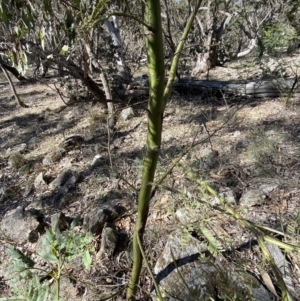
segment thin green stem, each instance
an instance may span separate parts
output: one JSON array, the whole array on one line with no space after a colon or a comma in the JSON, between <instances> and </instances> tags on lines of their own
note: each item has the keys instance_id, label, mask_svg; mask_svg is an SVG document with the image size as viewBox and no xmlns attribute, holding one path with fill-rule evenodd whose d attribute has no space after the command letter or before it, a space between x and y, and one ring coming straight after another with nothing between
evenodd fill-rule
<instances>
[{"instance_id":1,"label":"thin green stem","mask_svg":"<svg viewBox=\"0 0 300 301\"><path fill-rule=\"evenodd\" d=\"M200 7L202 0L200 0L196 5L196 6L191 15L189 18L184 30L179 43L176 49L175 55L174 55L171 66L170 70L169 77L167 84L165 88L163 100L164 104L164 108L165 107L171 93L174 82L179 61L185 42L190 31L192 25Z\"/></svg>"},{"instance_id":2,"label":"thin green stem","mask_svg":"<svg viewBox=\"0 0 300 301\"><path fill-rule=\"evenodd\" d=\"M164 301L164 299L161 294L158 284L152 271L149 265L147 258L143 249L141 241L139 236L137 236L138 244L143 258L145 262L146 267L149 273L155 287L156 293L160 301Z\"/></svg>"},{"instance_id":3,"label":"thin green stem","mask_svg":"<svg viewBox=\"0 0 300 301\"><path fill-rule=\"evenodd\" d=\"M194 174L178 163L177 166L183 171L186 176L210 193L210 194L218 199L222 205L226 213L232 217L239 223L256 236L259 245L263 255L270 265L277 279L279 287L280 287L282 296L282 300L287 301L293 301L289 293L285 283L281 272L277 265L275 264L274 260L266 246L266 243L271 243L276 245L288 251L297 251L299 254L300 248L286 243L282 242L276 238L270 236L263 231L253 223L243 218L233 207L229 205L223 197L220 197L216 191L204 181L196 177Z\"/></svg>"},{"instance_id":4,"label":"thin green stem","mask_svg":"<svg viewBox=\"0 0 300 301\"><path fill-rule=\"evenodd\" d=\"M199 1L185 28L184 33L176 51L171 68L170 76L166 88L165 85L164 55L162 29L161 10L160 0L145 0L144 5L145 11L144 22L145 28L146 46L148 54L149 80L149 92L147 146L147 151L144 164L141 186L138 201L138 212L133 239L133 263L132 272L127 292L127 301L131 301L135 300L143 259L139 245L139 239L142 245L149 210L149 206L153 182L161 146L162 127L164 110L172 89L179 60L185 41L201 2Z\"/></svg>"},{"instance_id":5,"label":"thin green stem","mask_svg":"<svg viewBox=\"0 0 300 301\"><path fill-rule=\"evenodd\" d=\"M139 246L138 241L143 241L143 236L147 220L152 187L161 146L162 125L164 108L163 101L163 97L165 85L164 53L163 44L160 0L145 0L145 10L144 23L150 25L145 27L146 46L148 53L149 81L148 129L147 134L147 151L144 163L141 186L138 201L138 212L133 239L133 264L131 277L127 293L127 301L135 300L135 295L137 291L139 279L141 271L143 258Z\"/></svg>"}]
</instances>

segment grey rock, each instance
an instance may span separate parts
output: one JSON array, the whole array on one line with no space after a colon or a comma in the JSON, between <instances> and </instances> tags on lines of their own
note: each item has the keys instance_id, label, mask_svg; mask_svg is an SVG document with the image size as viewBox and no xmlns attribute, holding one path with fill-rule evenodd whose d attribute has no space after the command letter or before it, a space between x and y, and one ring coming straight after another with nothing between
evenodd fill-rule
<instances>
[{"instance_id":1,"label":"grey rock","mask_svg":"<svg viewBox=\"0 0 300 301\"><path fill-rule=\"evenodd\" d=\"M205 301L212 300L216 300L226 296L228 297L235 296L237 300L243 300L272 301L272 296L257 279L247 272L236 271L224 257L220 256L214 261L208 252L205 243L202 243L187 232L176 230L169 237L164 249L155 266L154 271L161 293L166 297L165 300L172 301L183 300L188 301L201 300ZM153 300L158 300L153 291Z\"/></svg>"},{"instance_id":2,"label":"grey rock","mask_svg":"<svg viewBox=\"0 0 300 301\"><path fill-rule=\"evenodd\" d=\"M218 162L217 158L219 154L218 151L214 150L213 150L209 147L207 147L199 152L201 157L199 162L198 163L199 167L203 169L210 169L214 167L218 164Z\"/></svg>"},{"instance_id":3,"label":"grey rock","mask_svg":"<svg viewBox=\"0 0 300 301\"><path fill-rule=\"evenodd\" d=\"M113 189L109 190L101 190L97 192L98 197L98 201L102 204L106 204L109 200L110 205L111 203L112 205L111 201L117 199L122 199L122 198L124 194L125 193L121 190ZM113 202L113 203L115 207L115 202Z\"/></svg>"},{"instance_id":4,"label":"grey rock","mask_svg":"<svg viewBox=\"0 0 300 301\"><path fill-rule=\"evenodd\" d=\"M52 189L56 189L62 186L64 186L68 189L74 185L76 185L75 184L77 180L77 176L74 171L70 169L67 169L63 171L56 177L56 179L52 181L49 185L49 188Z\"/></svg>"},{"instance_id":5,"label":"grey rock","mask_svg":"<svg viewBox=\"0 0 300 301\"><path fill-rule=\"evenodd\" d=\"M84 295L86 289L78 283L75 285L73 280L71 278L67 277L61 277L60 284L60 299L63 300L81 301L84 300L89 301L93 300L93 297L95 298L95 297L89 295L91 294ZM55 295L55 286L52 286L52 290L53 296L50 300L55 300L56 296Z\"/></svg>"},{"instance_id":6,"label":"grey rock","mask_svg":"<svg viewBox=\"0 0 300 301\"><path fill-rule=\"evenodd\" d=\"M8 159L8 167L10 168L17 169L21 167L26 164L26 162L25 158L18 152L10 155Z\"/></svg>"},{"instance_id":7,"label":"grey rock","mask_svg":"<svg viewBox=\"0 0 300 301\"><path fill-rule=\"evenodd\" d=\"M267 195L275 190L279 187L279 185L275 183L271 184L263 184L259 186L259 188L263 193Z\"/></svg>"},{"instance_id":8,"label":"grey rock","mask_svg":"<svg viewBox=\"0 0 300 301\"><path fill-rule=\"evenodd\" d=\"M289 262L288 262L280 249L277 245L271 244L267 244L267 248L274 260L274 262L277 266L278 268L281 272L285 283L289 292L293 297L297 299L297 295L291 276L292 274Z\"/></svg>"},{"instance_id":9,"label":"grey rock","mask_svg":"<svg viewBox=\"0 0 300 301\"><path fill-rule=\"evenodd\" d=\"M98 154L97 154L93 159L92 164L91 162L91 167L92 169L97 167L102 165L100 164L104 162L103 156L102 158L102 155Z\"/></svg>"},{"instance_id":10,"label":"grey rock","mask_svg":"<svg viewBox=\"0 0 300 301\"><path fill-rule=\"evenodd\" d=\"M34 181L34 185L35 189L37 189L47 186L47 184L44 179L44 175L43 172L40 172L36 177Z\"/></svg>"},{"instance_id":11,"label":"grey rock","mask_svg":"<svg viewBox=\"0 0 300 301\"><path fill-rule=\"evenodd\" d=\"M65 182L64 187L68 190L70 190L76 183L78 179L78 175L76 174L74 175L68 179L66 183Z\"/></svg>"},{"instance_id":12,"label":"grey rock","mask_svg":"<svg viewBox=\"0 0 300 301\"><path fill-rule=\"evenodd\" d=\"M184 225L189 225L198 221L199 220L200 212L199 210L195 210L194 208L181 208L176 211L175 215L179 222Z\"/></svg>"},{"instance_id":13,"label":"grey rock","mask_svg":"<svg viewBox=\"0 0 300 301\"><path fill-rule=\"evenodd\" d=\"M120 118L125 121L126 120L128 120L135 116L133 109L130 106L129 108L123 109L120 114Z\"/></svg>"},{"instance_id":14,"label":"grey rock","mask_svg":"<svg viewBox=\"0 0 300 301\"><path fill-rule=\"evenodd\" d=\"M72 195L67 193L68 192L66 188L65 187L61 187L58 191L54 196L54 197L49 200L47 205L53 208L59 209L63 209L64 208L72 202Z\"/></svg>"},{"instance_id":15,"label":"grey rock","mask_svg":"<svg viewBox=\"0 0 300 301\"><path fill-rule=\"evenodd\" d=\"M28 140L28 147L34 147L37 143L38 139L37 136L34 136Z\"/></svg>"},{"instance_id":16,"label":"grey rock","mask_svg":"<svg viewBox=\"0 0 300 301\"><path fill-rule=\"evenodd\" d=\"M67 230L69 227L72 219L68 217L67 217L61 212L58 213L51 216L51 225L52 229L54 229L58 228L61 232Z\"/></svg>"},{"instance_id":17,"label":"grey rock","mask_svg":"<svg viewBox=\"0 0 300 301\"><path fill-rule=\"evenodd\" d=\"M235 131L233 135L233 137L237 137L241 135L241 132L239 131Z\"/></svg>"},{"instance_id":18,"label":"grey rock","mask_svg":"<svg viewBox=\"0 0 300 301\"><path fill-rule=\"evenodd\" d=\"M250 206L262 205L266 197L266 195L259 189L251 189L249 190L243 194L240 200L240 205L243 206L252 207Z\"/></svg>"},{"instance_id":19,"label":"grey rock","mask_svg":"<svg viewBox=\"0 0 300 301\"><path fill-rule=\"evenodd\" d=\"M28 197L31 193L33 190L34 185L31 183L27 183L24 190L22 194L23 197Z\"/></svg>"},{"instance_id":20,"label":"grey rock","mask_svg":"<svg viewBox=\"0 0 300 301\"><path fill-rule=\"evenodd\" d=\"M35 208L40 210L44 210L48 208L59 209L63 209L73 201L74 197L72 193L68 193L68 189L64 186L62 187L61 187L52 194L45 196L41 196L36 199L29 204L27 208Z\"/></svg>"},{"instance_id":21,"label":"grey rock","mask_svg":"<svg viewBox=\"0 0 300 301\"><path fill-rule=\"evenodd\" d=\"M211 169L217 166L218 165L218 161L213 158L207 158L203 163L203 167L206 169Z\"/></svg>"},{"instance_id":22,"label":"grey rock","mask_svg":"<svg viewBox=\"0 0 300 301\"><path fill-rule=\"evenodd\" d=\"M118 240L118 236L114 228L109 226L105 225L102 231L101 236L101 244L99 252L96 255L97 260L102 259L105 255L106 257L110 257L113 255L117 245Z\"/></svg>"},{"instance_id":23,"label":"grey rock","mask_svg":"<svg viewBox=\"0 0 300 301\"><path fill-rule=\"evenodd\" d=\"M74 136L67 137L60 145L60 147L69 151L76 148L80 147L84 142L85 141L83 137L78 135L72 135Z\"/></svg>"},{"instance_id":24,"label":"grey rock","mask_svg":"<svg viewBox=\"0 0 300 301\"><path fill-rule=\"evenodd\" d=\"M61 160L64 156L66 154L66 150L64 148L58 147L46 156L42 161L43 165L50 165Z\"/></svg>"},{"instance_id":25,"label":"grey rock","mask_svg":"<svg viewBox=\"0 0 300 301\"><path fill-rule=\"evenodd\" d=\"M102 205L101 208L97 208L92 211L88 213L84 216L83 226L85 230L90 232L95 235L100 235L106 222L113 222L122 212L122 208L118 206Z\"/></svg>"},{"instance_id":26,"label":"grey rock","mask_svg":"<svg viewBox=\"0 0 300 301\"><path fill-rule=\"evenodd\" d=\"M162 294L168 297L167 300L174 301L179 299L187 301L192 300L205 300L204 296L214 289L213 288L205 287L206 282L206 277L214 273L216 269L209 263L201 262L199 259L200 252L205 252L207 248L205 244L201 243L187 232L177 230L170 235L170 236L163 251L154 268L154 272ZM180 276L184 276L184 284ZM155 297L154 300L158 300Z\"/></svg>"},{"instance_id":27,"label":"grey rock","mask_svg":"<svg viewBox=\"0 0 300 301\"><path fill-rule=\"evenodd\" d=\"M213 150L211 147L207 147L201 151L201 157L206 159L211 158L209 159L214 158L218 157L219 154L217 150Z\"/></svg>"},{"instance_id":28,"label":"grey rock","mask_svg":"<svg viewBox=\"0 0 300 301\"><path fill-rule=\"evenodd\" d=\"M149 85L149 81L148 76L147 74L143 74L143 75L134 79L134 82L138 83L140 86L144 87L148 87Z\"/></svg>"},{"instance_id":29,"label":"grey rock","mask_svg":"<svg viewBox=\"0 0 300 301\"><path fill-rule=\"evenodd\" d=\"M44 230L43 216L40 211L33 209L26 210L22 207L18 207L18 208L9 212L3 219L0 224L0 229L11 239L21 244L28 241L32 243L37 241L40 235Z\"/></svg>"},{"instance_id":30,"label":"grey rock","mask_svg":"<svg viewBox=\"0 0 300 301\"><path fill-rule=\"evenodd\" d=\"M25 151L27 147L26 143L21 143L23 144L16 145L13 147L7 149L6 151L6 155L9 156L16 153L21 153Z\"/></svg>"},{"instance_id":31,"label":"grey rock","mask_svg":"<svg viewBox=\"0 0 300 301\"><path fill-rule=\"evenodd\" d=\"M85 230L85 231L89 231L91 233L95 235L97 235L101 234L102 231L105 224L108 220L108 214L102 209L97 209L99 210L94 210L88 213L84 216L83 226Z\"/></svg>"},{"instance_id":32,"label":"grey rock","mask_svg":"<svg viewBox=\"0 0 300 301\"><path fill-rule=\"evenodd\" d=\"M223 189L219 192L220 197L224 198L228 203L232 205L236 205L236 200L233 191L228 187L227 187ZM211 201L212 206L220 205L220 202L218 198L213 198Z\"/></svg>"}]
</instances>

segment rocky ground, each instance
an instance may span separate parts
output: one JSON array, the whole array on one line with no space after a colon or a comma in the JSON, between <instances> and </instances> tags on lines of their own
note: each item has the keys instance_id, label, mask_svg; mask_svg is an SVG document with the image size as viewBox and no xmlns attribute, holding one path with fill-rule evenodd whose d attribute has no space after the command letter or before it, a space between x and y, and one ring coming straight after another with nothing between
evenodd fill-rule
<instances>
[{"instance_id":1,"label":"rocky ground","mask_svg":"<svg viewBox=\"0 0 300 301\"><path fill-rule=\"evenodd\" d=\"M100 297L117 295L110 300L123 300L132 262L131 239L136 214L138 189L140 184L147 126L147 114L141 109L126 110L117 106L117 122L114 130L108 130L106 110L98 104L84 103L62 109L64 104L55 89L59 79L49 77L41 82L15 86L22 100L29 108L18 107L8 84L2 79L0 95L0 193L0 271L0 297L17 296L32 283L42 291L48 284L54 292L53 275L62 265L61 297L65 300L97 300L96 296ZM162 149L157 172L157 180L189 146L194 145L180 162L188 170L194 173L194 179L189 178L178 165L174 168L152 199L145 241L145 250L149 263L156 275L161 276L163 268L170 262L199 252L212 260L215 266L227 266L227 271L235 272L234 267L239 267L248 272L263 284L263 290L274 293L257 300L270 300L278 287L274 275L262 256L254 236L235 219L221 212L219 199L197 184L197 180L202 179L229 202L246 220L286 233L276 236L285 242L299 246L299 224L300 100L296 98L258 99L246 99L230 96L204 98L199 95L181 95L174 93L166 108ZM277 250L277 255L287 260L290 293L296 301L300 295L299 254L295 251L285 255ZM31 259L39 270L15 276L14 271L18 269L17 262L25 264L16 248ZM141 278L140 300L148 300L152 282L148 272L144 269ZM234 65L218 70L213 78L218 78L231 70L243 77L249 72ZM218 295L215 290L225 279L216 277L216 284L206 292ZM172 236L177 243L166 262L165 255L173 243ZM164 289L174 286L174 279L166 283L159 279ZM216 272L210 265L206 271L215 276ZM175 293L180 298L188 301L187 295ZM8 252L9 245L16 250Z\"/></svg>"}]
</instances>

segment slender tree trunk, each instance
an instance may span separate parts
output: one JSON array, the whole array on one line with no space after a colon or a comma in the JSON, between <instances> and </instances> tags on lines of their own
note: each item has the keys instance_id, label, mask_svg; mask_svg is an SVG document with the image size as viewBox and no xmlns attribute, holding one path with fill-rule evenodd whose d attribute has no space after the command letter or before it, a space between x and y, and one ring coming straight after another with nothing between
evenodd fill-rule
<instances>
[{"instance_id":1,"label":"slender tree trunk","mask_svg":"<svg viewBox=\"0 0 300 301\"><path fill-rule=\"evenodd\" d=\"M116 120L115 115L115 111L114 104L112 103L107 103L108 111L108 123L109 129L107 130L112 130L115 126ZM111 88L110 90L109 83L107 73L105 73L102 69L102 72L100 76L103 86L105 93L107 99L112 99Z\"/></svg>"},{"instance_id":2,"label":"slender tree trunk","mask_svg":"<svg viewBox=\"0 0 300 301\"><path fill-rule=\"evenodd\" d=\"M163 100L165 83L164 56L161 17L160 0L145 0L145 22L149 27L145 29L146 45L148 53L149 79L150 84L149 91L149 104L147 144L147 153L145 158L141 185L138 202L138 214L134 234L133 241L134 263L127 293L127 301L135 300L135 296L136 292L142 265L142 255L138 243L137 235L143 243L143 236L147 220L149 209L149 204L153 182L161 145L162 124L163 118L164 104Z\"/></svg>"},{"instance_id":3,"label":"slender tree trunk","mask_svg":"<svg viewBox=\"0 0 300 301\"><path fill-rule=\"evenodd\" d=\"M206 20L206 27L208 32L205 37L201 37L204 39L204 49L203 53L199 53L197 57L196 67L192 71L192 76L196 76L202 73L207 73L211 69L215 68L219 63L218 58L219 44L222 37L225 31L226 27L232 19L232 15L226 12L219 11L227 17L224 18L217 30L215 30L216 24L214 24L214 17L211 13L212 7L211 9L212 1L209 1L207 5ZM203 25L199 17L197 20L198 26L200 29L200 31L203 35L204 33Z\"/></svg>"},{"instance_id":4,"label":"slender tree trunk","mask_svg":"<svg viewBox=\"0 0 300 301\"><path fill-rule=\"evenodd\" d=\"M180 56L192 24L201 4L201 0L197 2L196 6L192 14L189 18L179 43L176 49L172 63L167 84L165 85L164 55L163 46L161 18L160 5L160 0L145 0L145 22L149 26L145 29L146 43L148 54L149 82L150 83L149 92L150 99L148 108L149 112L148 119L147 148L147 153L144 162L142 181L138 202L138 214L133 239L133 247L134 259L131 277L127 292L127 301L134 301L138 286L139 278L142 266L142 254L139 247L139 240L143 243L143 238L149 210L149 204L151 197L155 172L161 145L163 113L170 95L175 78L176 73Z\"/></svg>"},{"instance_id":5,"label":"slender tree trunk","mask_svg":"<svg viewBox=\"0 0 300 301\"><path fill-rule=\"evenodd\" d=\"M129 68L128 67L125 62L123 50L122 40L121 39L119 25L117 16L112 16L113 21L111 22L107 19L104 23L112 38L114 46L116 46L116 52L115 54L120 73L123 79L128 83L131 81L131 77Z\"/></svg>"}]
</instances>

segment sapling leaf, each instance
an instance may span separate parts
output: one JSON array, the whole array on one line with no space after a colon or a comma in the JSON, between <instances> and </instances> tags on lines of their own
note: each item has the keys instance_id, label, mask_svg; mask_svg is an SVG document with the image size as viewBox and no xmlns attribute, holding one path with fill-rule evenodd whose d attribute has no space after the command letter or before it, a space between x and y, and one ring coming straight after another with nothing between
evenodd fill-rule
<instances>
[{"instance_id":1,"label":"sapling leaf","mask_svg":"<svg viewBox=\"0 0 300 301\"><path fill-rule=\"evenodd\" d=\"M211 232L205 226L201 225L200 228L201 233L202 233L207 240L208 242L208 249L214 256L218 254L218 250L219 252L221 249L220 243L219 243Z\"/></svg>"},{"instance_id":2,"label":"sapling leaf","mask_svg":"<svg viewBox=\"0 0 300 301\"><path fill-rule=\"evenodd\" d=\"M87 270L90 271L91 269L92 257L91 259L90 252L87 250L86 250L82 258L84 264Z\"/></svg>"},{"instance_id":3,"label":"sapling leaf","mask_svg":"<svg viewBox=\"0 0 300 301\"><path fill-rule=\"evenodd\" d=\"M12 247L8 249L8 255L15 259L19 260L24 263L27 267L31 268L34 267L35 262L29 257L27 256L19 250L15 248Z\"/></svg>"},{"instance_id":4,"label":"sapling leaf","mask_svg":"<svg viewBox=\"0 0 300 301\"><path fill-rule=\"evenodd\" d=\"M46 261L53 262L57 262L58 259L57 258L52 252L43 251L39 251L41 252L38 252L38 255L43 259Z\"/></svg>"},{"instance_id":5,"label":"sapling leaf","mask_svg":"<svg viewBox=\"0 0 300 301\"><path fill-rule=\"evenodd\" d=\"M75 217L72 222L70 228L72 229L76 227L79 223L81 219L81 216L79 215Z\"/></svg>"},{"instance_id":6,"label":"sapling leaf","mask_svg":"<svg viewBox=\"0 0 300 301\"><path fill-rule=\"evenodd\" d=\"M55 236L52 230L51 229L47 229L46 232L46 239L47 237L46 241L50 244L55 240Z\"/></svg>"}]
</instances>

